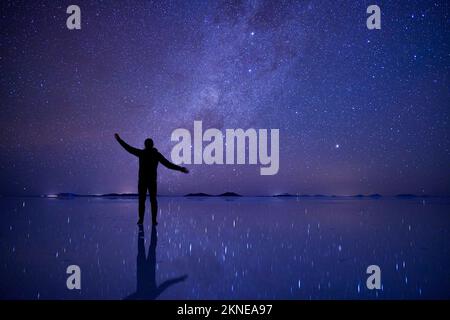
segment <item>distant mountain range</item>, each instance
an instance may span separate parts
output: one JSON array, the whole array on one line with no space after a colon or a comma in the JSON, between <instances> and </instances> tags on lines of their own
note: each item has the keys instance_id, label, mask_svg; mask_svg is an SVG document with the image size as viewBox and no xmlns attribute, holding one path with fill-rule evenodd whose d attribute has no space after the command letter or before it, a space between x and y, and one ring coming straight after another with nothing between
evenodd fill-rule
<instances>
[{"instance_id":1,"label":"distant mountain range","mask_svg":"<svg viewBox=\"0 0 450 320\"><path fill-rule=\"evenodd\" d=\"M282 193L284 194L279 194L272 196L275 197L287 197L306 198L312 197L317 198L330 198L343 197L362 198L380 198L383 196L379 194L374 194L366 195L360 194L348 196L329 195L319 194L310 195L308 194L297 194Z\"/></svg>"},{"instance_id":2,"label":"distant mountain range","mask_svg":"<svg viewBox=\"0 0 450 320\"><path fill-rule=\"evenodd\" d=\"M371 194L367 195L361 194L345 196L332 195L314 194L316 195L302 194L297 194L299 195L284 193L282 194L275 195L272 197L285 197L306 198L310 197L321 198L334 198L338 197L353 198L373 198L373 199L390 197L399 198L423 198L438 197L440 196L426 195L404 194L398 194L394 196L384 196L380 194Z\"/></svg>"},{"instance_id":3,"label":"distant mountain range","mask_svg":"<svg viewBox=\"0 0 450 320\"><path fill-rule=\"evenodd\" d=\"M214 195L203 193L190 193L185 195L185 197L242 197L242 195L232 192L226 192L218 195Z\"/></svg>"},{"instance_id":4,"label":"distant mountain range","mask_svg":"<svg viewBox=\"0 0 450 320\"><path fill-rule=\"evenodd\" d=\"M379 194L370 194L368 195L360 194L348 196L328 195L320 194L315 194L311 195L307 194L295 194L283 193L270 196L259 196L262 197L289 198L358 198L369 198L374 199L390 197L389 198L393 196L383 196ZM60 193L54 194L41 195L41 197L46 198L76 198L83 197L106 198L134 198L138 197L138 193L119 193L97 194L87 194L87 195L72 193ZM232 192L226 192L221 194L216 195L204 193L190 193L183 196L185 197L244 197L238 193ZM438 196L426 195L404 194L398 194L393 197L396 198L402 199L421 198L427 198L436 197Z\"/></svg>"}]
</instances>

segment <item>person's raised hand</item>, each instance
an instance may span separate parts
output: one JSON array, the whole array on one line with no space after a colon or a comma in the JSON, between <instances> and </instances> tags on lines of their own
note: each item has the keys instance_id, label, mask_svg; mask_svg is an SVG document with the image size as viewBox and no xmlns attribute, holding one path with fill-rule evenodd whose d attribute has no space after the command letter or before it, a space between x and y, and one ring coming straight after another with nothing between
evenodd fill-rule
<instances>
[{"instance_id":1,"label":"person's raised hand","mask_svg":"<svg viewBox=\"0 0 450 320\"><path fill-rule=\"evenodd\" d=\"M182 167L181 170L181 172L186 173L186 174L190 172L189 171L186 167Z\"/></svg>"}]
</instances>

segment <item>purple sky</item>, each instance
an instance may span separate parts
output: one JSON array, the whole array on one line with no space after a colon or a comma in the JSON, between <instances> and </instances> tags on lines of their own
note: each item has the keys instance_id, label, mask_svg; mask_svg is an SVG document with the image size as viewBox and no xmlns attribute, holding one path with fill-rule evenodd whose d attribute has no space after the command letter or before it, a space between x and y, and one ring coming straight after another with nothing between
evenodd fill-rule
<instances>
[{"instance_id":1,"label":"purple sky","mask_svg":"<svg viewBox=\"0 0 450 320\"><path fill-rule=\"evenodd\" d=\"M64 192L88 193L133 192L137 190L137 160L122 150L112 136L116 131L131 145L142 147L145 138L152 137L157 147L168 159L174 143L169 140L175 128L193 129L193 120L202 120L204 128L280 128L280 170L276 176L259 176L259 165L191 165L189 176L159 168L160 194L182 194L190 192L218 193L232 191L248 195L283 193L314 193L337 194L374 193L388 194L405 193L450 194L449 91L450 44L449 40L449 5L444 1L377 1L382 10L382 29L370 31L366 27L368 1L297 1L277 2L251 1L174 1L164 4L158 1L124 1L113 5L108 1L76 1L81 8L82 30L69 31L66 27L68 1L43 1L18 4L14 1L1 1L1 33L0 86L1 102L0 131L3 142L0 146L0 194L34 194Z\"/></svg>"}]
</instances>

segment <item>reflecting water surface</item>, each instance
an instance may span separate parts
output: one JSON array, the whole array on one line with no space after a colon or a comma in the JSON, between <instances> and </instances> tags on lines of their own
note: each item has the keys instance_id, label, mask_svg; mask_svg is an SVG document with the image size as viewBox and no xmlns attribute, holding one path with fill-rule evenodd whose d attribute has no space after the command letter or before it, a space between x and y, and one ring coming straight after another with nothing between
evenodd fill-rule
<instances>
[{"instance_id":1,"label":"reflecting water surface","mask_svg":"<svg viewBox=\"0 0 450 320\"><path fill-rule=\"evenodd\" d=\"M5 299L310 299L411 299L450 298L449 256L450 230L450 199L353 199L349 198L309 199L259 197L251 198L203 198L159 197L159 226L151 228L149 213L142 229L137 227L137 199L114 199L76 198L72 199L0 198L0 255L0 298ZM374 264L381 268L382 290L368 290L366 286L366 268ZM67 290L66 285L66 267L73 264L81 267L81 290Z\"/></svg>"},{"instance_id":2,"label":"reflecting water surface","mask_svg":"<svg viewBox=\"0 0 450 320\"><path fill-rule=\"evenodd\" d=\"M187 275L164 281L161 285L156 285L156 257L157 235L156 227L152 225L151 236L151 240L149 246L148 253L146 256L144 235L145 236L143 225L139 225L137 262L136 263L137 287L136 292L126 297L126 299L134 300L135 299L143 299L154 300L169 287L179 282L184 281L187 277Z\"/></svg>"}]
</instances>

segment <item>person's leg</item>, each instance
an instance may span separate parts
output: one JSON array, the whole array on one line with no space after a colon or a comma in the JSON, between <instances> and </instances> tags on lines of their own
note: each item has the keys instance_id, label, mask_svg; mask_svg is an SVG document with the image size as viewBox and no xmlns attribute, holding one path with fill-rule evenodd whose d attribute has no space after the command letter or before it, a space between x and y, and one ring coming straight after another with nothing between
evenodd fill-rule
<instances>
[{"instance_id":1,"label":"person's leg","mask_svg":"<svg viewBox=\"0 0 450 320\"><path fill-rule=\"evenodd\" d=\"M150 197L152 216L152 220L153 224L157 225L157 213L158 209L157 198L157 184L156 179L150 183L149 188Z\"/></svg>"},{"instance_id":2,"label":"person's leg","mask_svg":"<svg viewBox=\"0 0 450 320\"><path fill-rule=\"evenodd\" d=\"M139 199L139 219L138 224L142 224L144 219L145 213L145 205L147 190L147 186L143 181L139 181L138 187Z\"/></svg>"}]
</instances>

